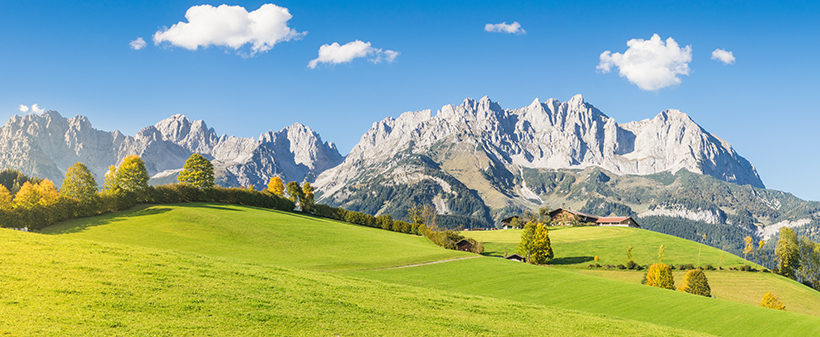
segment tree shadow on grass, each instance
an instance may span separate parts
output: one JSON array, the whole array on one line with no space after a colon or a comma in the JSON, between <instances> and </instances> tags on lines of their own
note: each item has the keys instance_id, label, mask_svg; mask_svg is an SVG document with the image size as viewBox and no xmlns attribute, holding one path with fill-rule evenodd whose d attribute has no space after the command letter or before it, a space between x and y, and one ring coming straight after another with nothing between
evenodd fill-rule
<instances>
[{"instance_id":1,"label":"tree shadow on grass","mask_svg":"<svg viewBox=\"0 0 820 337\"><path fill-rule=\"evenodd\" d=\"M92 227L110 224L134 217L160 214L168 212L171 208L159 206L155 204L139 204L125 211L104 214L92 217L91 219L87 218L80 218L60 223L47 227L40 231L41 234L54 235L78 233Z\"/></svg>"},{"instance_id":2,"label":"tree shadow on grass","mask_svg":"<svg viewBox=\"0 0 820 337\"><path fill-rule=\"evenodd\" d=\"M556 258L551 261L550 264L555 265L567 265L583 263L594 260L594 257L590 256L575 256L573 257L566 257Z\"/></svg>"}]
</instances>

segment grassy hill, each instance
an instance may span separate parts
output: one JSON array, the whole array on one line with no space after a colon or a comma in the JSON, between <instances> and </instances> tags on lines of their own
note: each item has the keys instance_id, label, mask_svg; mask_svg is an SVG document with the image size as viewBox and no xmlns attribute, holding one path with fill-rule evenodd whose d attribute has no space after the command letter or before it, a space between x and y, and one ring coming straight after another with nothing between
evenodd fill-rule
<instances>
[{"instance_id":1,"label":"grassy hill","mask_svg":"<svg viewBox=\"0 0 820 337\"><path fill-rule=\"evenodd\" d=\"M468 256L468 253L441 249L423 237L399 234L345 223L318 217L259 208L224 204L189 203L183 204L147 206L143 205L129 211L70 221L47 228L42 233L106 242L131 244L147 247L172 249L228 258L248 262L326 271L334 270L384 268Z\"/></svg>"},{"instance_id":2,"label":"grassy hill","mask_svg":"<svg viewBox=\"0 0 820 337\"><path fill-rule=\"evenodd\" d=\"M257 335L310 336L390 335L399 336L489 336L498 335L521 336L541 335L564 336L576 334L610 336L632 335L639 336L696 336L696 333L650 324L493 298L450 293L445 291L393 284L333 274L247 263L185 252L75 239L63 236L51 236L0 229L0 239L3 243L0 269L0 334L16 336L50 335L69 336L108 335L143 335L176 336L184 335L249 336Z\"/></svg>"},{"instance_id":3,"label":"grassy hill","mask_svg":"<svg viewBox=\"0 0 820 337\"><path fill-rule=\"evenodd\" d=\"M629 245L633 246L633 259L640 264L649 264L657 262L658 248L662 243L665 247L666 262L670 264L697 264L698 249L701 249L700 260L701 265L710 264L717 268L722 261L723 268L737 267L750 263L739 257L705 245L668 235L640 229L617 227L558 227L550 229L550 238L555 254L554 265L584 274L639 284L645 271L593 269L588 268L595 255L599 256L600 264L626 264L626 249ZM771 273L730 271L705 271L713 294L718 298L730 301L752 305L758 305L763 295L770 291L775 292L788 306L787 311L820 316L820 293L794 281ZM497 231L471 231L461 233L467 236L485 242L485 254L492 256L502 256L505 250L510 254L515 252L522 230L499 230ZM685 272L674 272L677 283L682 282Z\"/></svg>"},{"instance_id":4,"label":"grassy hill","mask_svg":"<svg viewBox=\"0 0 820 337\"><path fill-rule=\"evenodd\" d=\"M202 203L144 207L127 212L67 222L47 229L48 235L3 231L15 245L4 245L5 254L0 263L0 275L7 275L0 284L3 301L19 306L2 312L0 320L14 322L18 312L28 317L27 326L47 334L60 334L71 326L95 334L156 334L168 329L170 335L197 334L199 323L219 315L201 326L214 327L213 334L256 334L264 329L280 334L327 335L331 334L402 335L668 335L699 333L722 335L809 335L820 334L820 318L658 289L628 282L581 274L587 270L568 263L568 267L537 267L487 256L405 268L387 268L466 257L472 254L443 250L420 237L357 226L319 218L250 207ZM657 252L656 241L646 240L647 251L635 259L649 258ZM599 233L602 241L629 237L622 233ZM625 252L620 243L612 243L612 259ZM571 256L585 256L582 245ZM670 246L666 253L670 260L676 254ZM555 241L563 230L555 230ZM570 239L567 244L584 243ZM53 325L64 330L50 330Z\"/></svg>"}]
</instances>

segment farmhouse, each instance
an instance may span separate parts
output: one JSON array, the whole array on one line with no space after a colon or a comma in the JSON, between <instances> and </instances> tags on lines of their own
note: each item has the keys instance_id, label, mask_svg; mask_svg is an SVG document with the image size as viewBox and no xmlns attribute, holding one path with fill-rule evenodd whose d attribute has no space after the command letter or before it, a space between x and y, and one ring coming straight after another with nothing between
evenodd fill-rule
<instances>
[{"instance_id":1,"label":"farmhouse","mask_svg":"<svg viewBox=\"0 0 820 337\"><path fill-rule=\"evenodd\" d=\"M457 250L461 251L470 252L472 248L473 244L467 240L463 239L456 243L457 249Z\"/></svg>"},{"instance_id":2,"label":"farmhouse","mask_svg":"<svg viewBox=\"0 0 820 337\"><path fill-rule=\"evenodd\" d=\"M521 262L526 262L526 258L518 254L512 254L505 257L503 258L510 260Z\"/></svg>"},{"instance_id":3,"label":"farmhouse","mask_svg":"<svg viewBox=\"0 0 820 337\"><path fill-rule=\"evenodd\" d=\"M561 225L571 225L581 223L594 223L598 226L615 226L641 228L632 217L599 217L568 209L559 208L549 213L551 220L556 222Z\"/></svg>"},{"instance_id":4,"label":"farmhouse","mask_svg":"<svg viewBox=\"0 0 820 337\"><path fill-rule=\"evenodd\" d=\"M520 219L520 217L518 216L510 216L512 217L508 217L501 220L501 225L502 229L506 229L519 228L517 227L513 227L511 224L513 219L515 218Z\"/></svg>"}]
</instances>

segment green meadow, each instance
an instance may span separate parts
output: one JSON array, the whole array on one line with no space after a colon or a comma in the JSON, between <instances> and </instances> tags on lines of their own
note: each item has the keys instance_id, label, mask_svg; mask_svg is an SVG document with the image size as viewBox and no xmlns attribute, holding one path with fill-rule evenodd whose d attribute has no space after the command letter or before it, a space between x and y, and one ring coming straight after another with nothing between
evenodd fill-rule
<instances>
[{"instance_id":1,"label":"green meadow","mask_svg":"<svg viewBox=\"0 0 820 337\"><path fill-rule=\"evenodd\" d=\"M819 304L815 291L772 274L733 272L708 273L718 298L708 298L639 285L641 272L589 269L586 256L600 255L601 263L625 263L626 245L633 245L635 258L641 265L653 262L661 241L667 246L667 262L693 264L699 244L654 233L620 228L564 228L550 231L557 259L565 257L563 265L537 266L442 249L422 237L347 224L322 218L244 206L202 203L140 206L129 211L62 223L35 234L1 230L0 287L0 333L15 335L357 335L617 336L762 335L804 336L820 334L820 317L800 313L818 314L809 300L798 305L791 296L806 297ZM505 248L513 250L521 231L466 232L499 237L483 237L489 255L500 255ZM791 295L781 295L789 312L759 308L750 294L770 287ZM748 290L731 294L723 290L747 275L761 278ZM701 261L717 266L722 251L703 246ZM739 265L743 259L724 253L723 266Z\"/></svg>"}]
</instances>

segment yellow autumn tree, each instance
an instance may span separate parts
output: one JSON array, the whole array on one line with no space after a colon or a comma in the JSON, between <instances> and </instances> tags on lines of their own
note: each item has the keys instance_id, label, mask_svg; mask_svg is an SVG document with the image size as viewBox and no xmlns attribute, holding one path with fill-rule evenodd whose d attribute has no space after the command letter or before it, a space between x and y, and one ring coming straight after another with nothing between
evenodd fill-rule
<instances>
[{"instance_id":1,"label":"yellow autumn tree","mask_svg":"<svg viewBox=\"0 0 820 337\"><path fill-rule=\"evenodd\" d=\"M550 240L548 233L548 229L543 223L538 223L535 227L531 245L532 249L530 253L530 259L528 262L535 264L545 264L551 261L554 256L553 249L552 251Z\"/></svg>"},{"instance_id":2,"label":"yellow autumn tree","mask_svg":"<svg viewBox=\"0 0 820 337\"><path fill-rule=\"evenodd\" d=\"M275 195L280 197L284 197L284 190L285 188L283 183L280 177L277 176L271 177L266 189L271 193Z\"/></svg>"},{"instance_id":3,"label":"yellow autumn tree","mask_svg":"<svg viewBox=\"0 0 820 337\"><path fill-rule=\"evenodd\" d=\"M303 200L301 201L302 207L304 211L311 211L315 203L314 188L307 182L305 182L302 187L303 195Z\"/></svg>"},{"instance_id":4,"label":"yellow autumn tree","mask_svg":"<svg viewBox=\"0 0 820 337\"><path fill-rule=\"evenodd\" d=\"M647 285L661 288L675 290L675 284L674 277L672 273L671 267L663 263L651 264L648 270L646 277Z\"/></svg>"},{"instance_id":5,"label":"yellow autumn tree","mask_svg":"<svg viewBox=\"0 0 820 337\"><path fill-rule=\"evenodd\" d=\"M748 254L749 253L753 251L753 245L751 236L748 236L744 238L744 242L745 242L743 253L744 253L744 259L746 259Z\"/></svg>"},{"instance_id":6,"label":"yellow autumn tree","mask_svg":"<svg viewBox=\"0 0 820 337\"><path fill-rule=\"evenodd\" d=\"M135 192L145 190L148 186L149 175L148 174L143 160L137 155L127 155L117 169L116 174L116 179L118 187L126 191Z\"/></svg>"},{"instance_id":7,"label":"yellow autumn tree","mask_svg":"<svg viewBox=\"0 0 820 337\"><path fill-rule=\"evenodd\" d=\"M215 179L214 174L214 169L212 164L208 159L197 153L193 153L186 161L182 170L177 177L179 182L188 184L199 189L213 188Z\"/></svg>"},{"instance_id":8,"label":"yellow autumn tree","mask_svg":"<svg viewBox=\"0 0 820 337\"><path fill-rule=\"evenodd\" d=\"M37 184L33 184L29 182L24 183L20 190L16 195L13 202L13 207L27 208L31 208L36 205L49 206L57 203L59 199L59 193L52 181L46 179Z\"/></svg>"},{"instance_id":9,"label":"yellow autumn tree","mask_svg":"<svg viewBox=\"0 0 820 337\"><path fill-rule=\"evenodd\" d=\"M96 181L93 175L87 167L82 162L78 162L68 168L60 190L60 195L78 200L82 200L84 201L91 200L97 196L98 186Z\"/></svg>"},{"instance_id":10,"label":"yellow autumn tree","mask_svg":"<svg viewBox=\"0 0 820 337\"><path fill-rule=\"evenodd\" d=\"M762 301L760 304L761 307L785 311L785 306L779 299L775 293L767 292L763 297Z\"/></svg>"},{"instance_id":11,"label":"yellow autumn tree","mask_svg":"<svg viewBox=\"0 0 820 337\"><path fill-rule=\"evenodd\" d=\"M10 208L11 207L12 197L10 192L5 186L1 185L0 186L0 209L6 208Z\"/></svg>"}]
</instances>

